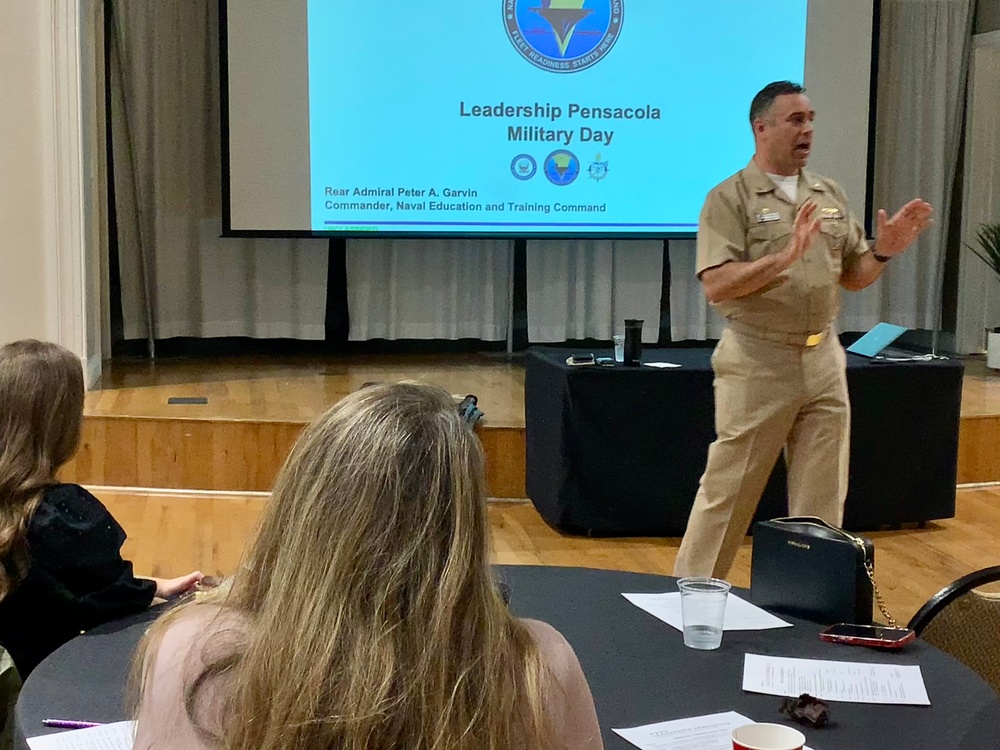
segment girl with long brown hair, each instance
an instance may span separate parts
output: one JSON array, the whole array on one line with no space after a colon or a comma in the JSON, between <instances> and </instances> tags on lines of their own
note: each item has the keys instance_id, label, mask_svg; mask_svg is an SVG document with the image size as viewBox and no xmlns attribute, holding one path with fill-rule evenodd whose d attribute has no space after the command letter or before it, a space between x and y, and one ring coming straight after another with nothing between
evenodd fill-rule
<instances>
[{"instance_id":1,"label":"girl with long brown hair","mask_svg":"<svg viewBox=\"0 0 1000 750\"><path fill-rule=\"evenodd\" d=\"M231 750L483 750L602 749L602 743L590 690L572 648L552 626L511 616L491 576L483 455L477 437L458 417L452 398L441 389L411 384L369 386L341 401L304 430L280 473L259 530L230 586L176 609L152 628L136 660L138 730L134 748L225 748Z\"/></svg>"},{"instance_id":2,"label":"girl with long brown hair","mask_svg":"<svg viewBox=\"0 0 1000 750\"><path fill-rule=\"evenodd\" d=\"M25 339L0 347L0 643L10 654L22 679L50 652L83 630L148 607L155 595L166 598L188 590L202 575L196 572L176 579L144 579L133 576L131 564L121 558L120 549L126 535L101 502L79 485L58 483L56 472L77 452L82 424L84 387L81 363L71 352L54 344Z\"/></svg>"}]
</instances>

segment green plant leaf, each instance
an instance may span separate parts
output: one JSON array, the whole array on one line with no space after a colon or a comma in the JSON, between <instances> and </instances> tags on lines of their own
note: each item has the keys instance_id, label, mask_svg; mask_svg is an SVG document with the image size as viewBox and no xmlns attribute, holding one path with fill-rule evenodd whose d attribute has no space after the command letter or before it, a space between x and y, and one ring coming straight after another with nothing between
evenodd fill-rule
<instances>
[{"instance_id":1,"label":"green plant leaf","mask_svg":"<svg viewBox=\"0 0 1000 750\"><path fill-rule=\"evenodd\" d=\"M1000 222L987 223L980 226L976 236L975 244L966 244L1000 279Z\"/></svg>"}]
</instances>

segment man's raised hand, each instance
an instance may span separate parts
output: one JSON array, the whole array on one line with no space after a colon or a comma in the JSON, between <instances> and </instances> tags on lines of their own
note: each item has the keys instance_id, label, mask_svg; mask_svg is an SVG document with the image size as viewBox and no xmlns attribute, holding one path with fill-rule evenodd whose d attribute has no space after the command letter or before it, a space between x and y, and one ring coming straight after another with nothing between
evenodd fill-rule
<instances>
[{"instance_id":1,"label":"man's raised hand","mask_svg":"<svg viewBox=\"0 0 1000 750\"><path fill-rule=\"evenodd\" d=\"M820 220L817 215L818 205L812 200L807 200L799 209L795 218L792 237L785 251L787 255L788 267L803 256L820 229Z\"/></svg>"},{"instance_id":2,"label":"man's raised hand","mask_svg":"<svg viewBox=\"0 0 1000 750\"><path fill-rule=\"evenodd\" d=\"M875 250L879 255L891 257L902 252L922 233L934 223L931 219L932 206L928 203L919 198L911 200L890 218L884 209L878 210Z\"/></svg>"}]
</instances>

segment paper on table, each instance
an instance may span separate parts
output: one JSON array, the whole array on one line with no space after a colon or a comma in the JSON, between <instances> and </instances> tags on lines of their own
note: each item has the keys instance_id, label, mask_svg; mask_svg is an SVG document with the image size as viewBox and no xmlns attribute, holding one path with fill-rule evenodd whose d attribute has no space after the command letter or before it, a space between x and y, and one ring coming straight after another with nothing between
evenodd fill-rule
<instances>
[{"instance_id":1,"label":"paper on table","mask_svg":"<svg viewBox=\"0 0 1000 750\"><path fill-rule=\"evenodd\" d=\"M728 596L724 617L723 630L759 630L786 627L791 627L791 624L744 600L730 592ZM624 597L633 604L679 630L683 630L680 596L679 591L656 594L635 594L623 593Z\"/></svg>"},{"instance_id":2,"label":"paper on table","mask_svg":"<svg viewBox=\"0 0 1000 750\"><path fill-rule=\"evenodd\" d=\"M135 721L122 721L88 728L32 737L27 739L30 750L132 750L135 731Z\"/></svg>"},{"instance_id":3,"label":"paper on table","mask_svg":"<svg viewBox=\"0 0 1000 750\"><path fill-rule=\"evenodd\" d=\"M665 362L648 362L643 364L644 366L664 369L669 368L677 368L682 366L680 364Z\"/></svg>"},{"instance_id":4,"label":"paper on table","mask_svg":"<svg viewBox=\"0 0 1000 750\"><path fill-rule=\"evenodd\" d=\"M756 722L736 712L731 711L722 713L662 722L633 728L612 730L624 739L643 750L732 750L732 733L734 729Z\"/></svg>"},{"instance_id":5,"label":"paper on table","mask_svg":"<svg viewBox=\"0 0 1000 750\"><path fill-rule=\"evenodd\" d=\"M745 691L782 696L797 696L805 692L820 699L847 702L884 704L930 705L920 667L896 665L779 657L745 654L743 687Z\"/></svg>"},{"instance_id":6,"label":"paper on table","mask_svg":"<svg viewBox=\"0 0 1000 750\"><path fill-rule=\"evenodd\" d=\"M643 750L732 750L731 734L733 729L754 722L738 713L730 711L722 713L663 722L627 729L612 729L616 734Z\"/></svg>"}]
</instances>

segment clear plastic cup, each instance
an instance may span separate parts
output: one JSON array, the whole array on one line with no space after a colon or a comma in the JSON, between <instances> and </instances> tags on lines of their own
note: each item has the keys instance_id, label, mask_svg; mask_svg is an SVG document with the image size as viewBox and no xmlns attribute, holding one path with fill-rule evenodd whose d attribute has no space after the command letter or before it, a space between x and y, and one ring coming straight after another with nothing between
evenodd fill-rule
<instances>
[{"instance_id":1,"label":"clear plastic cup","mask_svg":"<svg viewBox=\"0 0 1000 750\"><path fill-rule=\"evenodd\" d=\"M614 346L614 361L617 363L624 363L624 346L625 338L624 334L618 334L613 336Z\"/></svg>"},{"instance_id":2,"label":"clear plastic cup","mask_svg":"<svg viewBox=\"0 0 1000 750\"><path fill-rule=\"evenodd\" d=\"M684 645L692 648L702 650L712 650L721 647L725 608L731 584L725 580L708 577L684 577L677 582L681 597Z\"/></svg>"}]
</instances>

